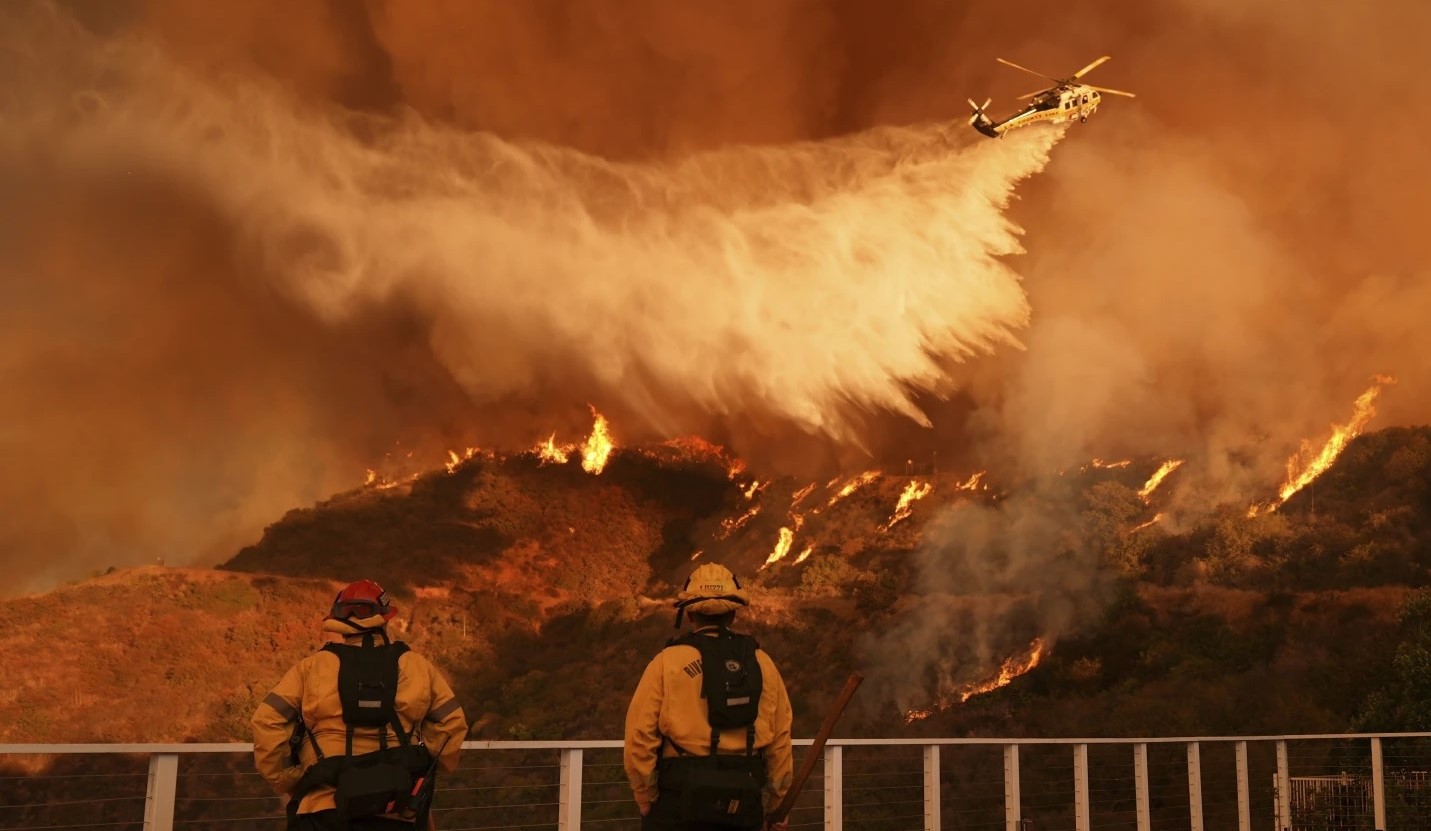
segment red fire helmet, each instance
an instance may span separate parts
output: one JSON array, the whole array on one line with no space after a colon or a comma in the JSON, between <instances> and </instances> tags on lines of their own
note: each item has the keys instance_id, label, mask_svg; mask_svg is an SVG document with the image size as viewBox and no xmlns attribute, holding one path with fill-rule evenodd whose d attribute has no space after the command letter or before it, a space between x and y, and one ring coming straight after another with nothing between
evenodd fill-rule
<instances>
[{"instance_id":1,"label":"red fire helmet","mask_svg":"<svg viewBox=\"0 0 1431 831\"><path fill-rule=\"evenodd\" d=\"M352 618L362 619L381 614L385 622L391 620L398 610L388 594L381 586L372 580L362 579L350 584L340 591L335 599L328 616L331 619L342 620Z\"/></svg>"}]
</instances>

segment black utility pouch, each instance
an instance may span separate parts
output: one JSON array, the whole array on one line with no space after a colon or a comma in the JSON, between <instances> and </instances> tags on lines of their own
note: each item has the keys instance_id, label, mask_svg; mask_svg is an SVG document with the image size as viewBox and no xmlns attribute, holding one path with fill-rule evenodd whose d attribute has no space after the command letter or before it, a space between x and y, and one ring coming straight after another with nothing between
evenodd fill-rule
<instances>
[{"instance_id":1,"label":"black utility pouch","mask_svg":"<svg viewBox=\"0 0 1431 831\"><path fill-rule=\"evenodd\" d=\"M681 815L686 822L715 824L735 828L759 828L764 821L762 782L764 778L755 768L764 766L751 763L759 757L729 756L701 756L681 758L684 784L680 791Z\"/></svg>"}]
</instances>

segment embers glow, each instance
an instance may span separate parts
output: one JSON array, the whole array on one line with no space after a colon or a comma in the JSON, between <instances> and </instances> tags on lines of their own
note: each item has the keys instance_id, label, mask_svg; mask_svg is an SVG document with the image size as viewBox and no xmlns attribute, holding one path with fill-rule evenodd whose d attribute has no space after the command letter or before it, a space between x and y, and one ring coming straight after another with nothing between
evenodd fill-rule
<instances>
[{"instance_id":1,"label":"embers glow","mask_svg":"<svg viewBox=\"0 0 1431 831\"><path fill-rule=\"evenodd\" d=\"M884 527L886 531L892 529L895 524L909 517L912 513L913 503L927 496L932 490L932 483L921 483L912 480L906 486L900 496L892 517Z\"/></svg>"},{"instance_id":2,"label":"embers glow","mask_svg":"<svg viewBox=\"0 0 1431 831\"><path fill-rule=\"evenodd\" d=\"M1041 638L1035 638L1031 643L1026 655L1020 656L1013 656L1005 660L994 678L984 681L965 684L946 694L942 694L930 707L908 711L904 715L907 724L922 719L956 704L964 703L974 696L992 691L1006 686L1016 678L1028 672L1038 665L1046 650L1045 641Z\"/></svg>"},{"instance_id":3,"label":"embers glow","mask_svg":"<svg viewBox=\"0 0 1431 831\"><path fill-rule=\"evenodd\" d=\"M811 484L801 489L794 494L792 498L791 509L795 508L813 491L816 486L813 482Z\"/></svg>"},{"instance_id":4,"label":"embers glow","mask_svg":"<svg viewBox=\"0 0 1431 831\"><path fill-rule=\"evenodd\" d=\"M1131 464L1131 460L1123 460L1115 462L1107 462L1098 458L1094 458L1086 465L1080 469L1085 471L1091 468L1102 469L1117 469L1127 467Z\"/></svg>"},{"instance_id":5,"label":"embers glow","mask_svg":"<svg viewBox=\"0 0 1431 831\"><path fill-rule=\"evenodd\" d=\"M1373 405L1383 385L1395 384L1397 379L1387 376L1378 375L1373 378L1374 384L1355 400L1353 417L1344 425L1332 425L1333 434L1318 451L1304 439L1299 451L1288 460L1286 468L1287 477L1280 489L1278 498L1271 502L1259 505L1254 504L1249 510L1247 516L1254 517L1262 513L1275 511L1293 495L1309 484L1331 466L1349 443L1361 433L1376 413Z\"/></svg>"},{"instance_id":6,"label":"embers glow","mask_svg":"<svg viewBox=\"0 0 1431 831\"><path fill-rule=\"evenodd\" d=\"M469 460L477 453L479 449L475 447L467 447L461 455L452 450L448 451L448 460L445 465L446 469L449 474L453 473L463 462Z\"/></svg>"},{"instance_id":7,"label":"embers glow","mask_svg":"<svg viewBox=\"0 0 1431 831\"><path fill-rule=\"evenodd\" d=\"M723 531L716 538L723 539L729 537L732 533L745 525L755 516L760 512L760 505L755 505L737 518L725 518L721 523Z\"/></svg>"},{"instance_id":8,"label":"embers glow","mask_svg":"<svg viewBox=\"0 0 1431 831\"><path fill-rule=\"evenodd\" d=\"M779 537L775 547L765 563L761 566L759 570L763 570L772 564L784 558L788 553L793 545L794 533L790 528L783 527L779 529Z\"/></svg>"},{"instance_id":9,"label":"embers glow","mask_svg":"<svg viewBox=\"0 0 1431 831\"><path fill-rule=\"evenodd\" d=\"M764 489L762 488L760 480L753 480L743 493L744 498L748 500L752 499L756 493Z\"/></svg>"},{"instance_id":10,"label":"embers glow","mask_svg":"<svg viewBox=\"0 0 1431 831\"><path fill-rule=\"evenodd\" d=\"M1163 463L1157 471L1153 473L1139 492L1140 498L1147 502L1152 494L1159 486L1165 478L1185 462L1180 459L1171 459Z\"/></svg>"}]
</instances>

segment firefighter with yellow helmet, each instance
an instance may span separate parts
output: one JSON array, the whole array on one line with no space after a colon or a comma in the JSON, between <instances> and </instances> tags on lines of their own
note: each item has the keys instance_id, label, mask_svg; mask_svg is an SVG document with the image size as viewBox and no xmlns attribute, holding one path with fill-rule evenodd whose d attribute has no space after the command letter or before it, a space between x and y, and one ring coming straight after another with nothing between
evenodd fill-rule
<instances>
[{"instance_id":1,"label":"firefighter with yellow helmet","mask_svg":"<svg viewBox=\"0 0 1431 831\"><path fill-rule=\"evenodd\" d=\"M693 571L676 601L676 629L688 614L691 631L671 641L646 667L627 711L623 763L643 820L643 831L711 831L761 827L789 790L792 781L791 704L777 665L752 637L730 631L737 610L749 604L748 595L727 567L707 563ZM784 831L789 820L770 826Z\"/></svg>"},{"instance_id":2,"label":"firefighter with yellow helmet","mask_svg":"<svg viewBox=\"0 0 1431 831\"><path fill-rule=\"evenodd\" d=\"M260 704L252 718L256 769L278 793L288 795L288 831L325 831L329 829L416 831L430 828L429 810L437 772L455 770L468 727L460 704L446 680L426 658L389 639L386 626L397 612L388 595L376 582L361 579L339 592L322 627L330 642L292 667Z\"/></svg>"}]
</instances>

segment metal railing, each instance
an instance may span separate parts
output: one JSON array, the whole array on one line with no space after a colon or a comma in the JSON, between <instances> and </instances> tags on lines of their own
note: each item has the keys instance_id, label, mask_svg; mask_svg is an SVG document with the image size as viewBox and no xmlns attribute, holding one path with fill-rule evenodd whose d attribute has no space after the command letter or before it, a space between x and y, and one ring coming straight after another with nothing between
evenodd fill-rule
<instances>
[{"instance_id":1,"label":"metal railing","mask_svg":"<svg viewBox=\"0 0 1431 831\"><path fill-rule=\"evenodd\" d=\"M791 828L874 831L935 831L943 829L1002 831L1205 829L1431 831L1431 733L1153 738L1025 739L832 739L791 818ZM103 829L166 831L189 828L282 828L282 805L253 771L250 744L17 744L0 746L0 829ZM539 829L611 831L640 828L622 766L620 741L467 741L459 770L442 780L433 817L440 831L482 831Z\"/></svg>"}]
</instances>

